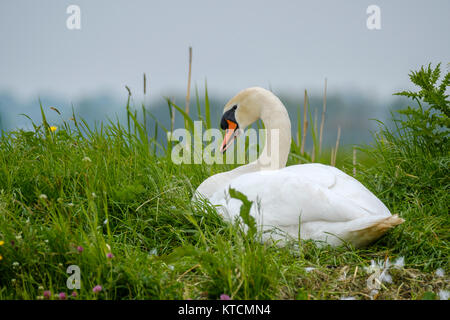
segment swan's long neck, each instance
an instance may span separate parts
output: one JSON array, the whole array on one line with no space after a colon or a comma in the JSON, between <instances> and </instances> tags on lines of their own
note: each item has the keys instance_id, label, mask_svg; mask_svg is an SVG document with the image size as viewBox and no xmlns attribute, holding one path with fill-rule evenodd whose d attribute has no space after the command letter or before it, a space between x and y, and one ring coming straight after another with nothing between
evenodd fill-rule
<instances>
[{"instance_id":1,"label":"swan's long neck","mask_svg":"<svg viewBox=\"0 0 450 320\"><path fill-rule=\"evenodd\" d=\"M285 167L287 162L291 144L291 124L287 110L279 98L272 94L269 95L264 95L258 102L258 107L260 111L260 119L263 121L265 129L265 145L262 152L257 160L246 165L241 166L228 172L231 179L243 174L250 172L268 170L276 170Z\"/></svg>"},{"instance_id":2,"label":"swan's long neck","mask_svg":"<svg viewBox=\"0 0 450 320\"><path fill-rule=\"evenodd\" d=\"M244 174L258 171L269 170L276 170L285 167L289 154L291 143L291 125L288 113L282 102L275 96L275 95L266 93L266 94L258 96L255 105L257 109L259 117L263 122L266 130L265 141L265 146L260 156L257 160L246 165L240 166L230 171L220 173L208 178L198 187L197 192L206 197L211 197L214 193L230 183L234 179Z\"/></svg>"},{"instance_id":3,"label":"swan's long neck","mask_svg":"<svg viewBox=\"0 0 450 320\"><path fill-rule=\"evenodd\" d=\"M271 96L268 102L261 107L261 115L260 117L264 124L266 130L265 141L265 146L260 156L257 161L260 170L276 170L286 166L291 145L291 125L288 113L281 101L275 96Z\"/></svg>"}]
</instances>

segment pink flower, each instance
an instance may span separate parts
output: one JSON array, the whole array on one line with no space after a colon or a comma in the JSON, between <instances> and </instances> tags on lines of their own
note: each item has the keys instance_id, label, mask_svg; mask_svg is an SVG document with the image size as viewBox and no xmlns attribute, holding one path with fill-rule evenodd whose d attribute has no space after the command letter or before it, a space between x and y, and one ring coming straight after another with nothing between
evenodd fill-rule
<instances>
[{"instance_id":1,"label":"pink flower","mask_svg":"<svg viewBox=\"0 0 450 320\"><path fill-rule=\"evenodd\" d=\"M51 291L47 290L43 292L43 294L44 298L49 299L51 296Z\"/></svg>"},{"instance_id":2,"label":"pink flower","mask_svg":"<svg viewBox=\"0 0 450 320\"><path fill-rule=\"evenodd\" d=\"M102 291L102 286L98 285L97 285L93 288L93 292L95 293L99 293L98 292Z\"/></svg>"},{"instance_id":3,"label":"pink flower","mask_svg":"<svg viewBox=\"0 0 450 320\"><path fill-rule=\"evenodd\" d=\"M111 253L108 253L107 256L108 259L111 259L115 256Z\"/></svg>"},{"instance_id":4,"label":"pink flower","mask_svg":"<svg viewBox=\"0 0 450 320\"><path fill-rule=\"evenodd\" d=\"M60 294L59 292L59 299L61 300L65 300L66 298L66 293L65 292L61 292Z\"/></svg>"},{"instance_id":5,"label":"pink flower","mask_svg":"<svg viewBox=\"0 0 450 320\"><path fill-rule=\"evenodd\" d=\"M82 246L78 246L77 249L78 252L80 253L84 251L84 248Z\"/></svg>"},{"instance_id":6,"label":"pink flower","mask_svg":"<svg viewBox=\"0 0 450 320\"><path fill-rule=\"evenodd\" d=\"M77 292L75 291L73 291L71 295L71 296L75 298L76 296L77 298Z\"/></svg>"},{"instance_id":7,"label":"pink flower","mask_svg":"<svg viewBox=\"0 0 450 320\"><path fill-rule=\"evenodd\" d=\"M221 294L220 296L220 300L231 300L230 296L229 296L226 294Z\"/></svg>"}]
</instances>

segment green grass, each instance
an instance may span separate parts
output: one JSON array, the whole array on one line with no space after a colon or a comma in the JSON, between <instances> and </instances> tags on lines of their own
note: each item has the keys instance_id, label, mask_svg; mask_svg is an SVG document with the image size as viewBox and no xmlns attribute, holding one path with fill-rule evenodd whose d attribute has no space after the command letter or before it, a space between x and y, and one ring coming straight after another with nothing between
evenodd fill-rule
<instances>
[{"instance_id":1,"label":"green grass","mask_svg":"<svg viewBox=\"0 0 450 320\"><path fill-rule=\"evenodd\" d=\"M372 146L365 147L358 157L357 178L385 202L392 211L407 220L368 248L356 249L349 246L317 248L311 241L293 242L282 248L274 244L262 243L242 233L239 226L227 223L206 203L191 204L191 198L197 186L212 174L231 169L230 165L174 165L170 159L170 147L160 145L134 112L130 111L127 128L112 122L92 129L76 118L52 132L43 111L42 125L31 132L20 131L4 133L0 141L0 238L4 243L0 248L0 299L37 299L43 295L43 290L51 290L54 300L59 292L72 293L66 286L68 265L78 265L81 270L81 288L76 299L218 299L223 292L235 299L337 299L348 296L369 300L371 291L367 286L368 273L363 269L373 261L405 257L405 268L391 270L392 283L383 283L376 299L418 299L434 297L439 290L448 289L448 275L443 278L435 275L437 267L449 273L448 149L437 158L405 142L408 138L382 127ZM337 166L352 174L351 151L338 153ZM293 149L288 165L311 159L308 154L298 155L298 146ZM208 104L204 124L211 127ZM329 163L329 153L324 152L319 161ZM103 286L101 293L93 293L92 288L97 285ZM173 106L181 113L182 109L169 102L169 110Z\"/></svg>"}]
</instances>

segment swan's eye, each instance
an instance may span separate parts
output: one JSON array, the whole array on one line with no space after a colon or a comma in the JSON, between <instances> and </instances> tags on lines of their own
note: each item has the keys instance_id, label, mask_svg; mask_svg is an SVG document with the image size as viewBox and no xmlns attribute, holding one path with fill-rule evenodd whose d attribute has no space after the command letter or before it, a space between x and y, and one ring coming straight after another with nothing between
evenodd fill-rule
<instances>
[{"instance_id":1,"label":"swan's eye","mask_svg":"<svg viewBox=\"0 0 450 320\"><path fill-rule=\"evenodd\" d=\"M237 108L237 105L235 105L231 108L234 110L238 109Z\"/></svg>"}]
</instances>

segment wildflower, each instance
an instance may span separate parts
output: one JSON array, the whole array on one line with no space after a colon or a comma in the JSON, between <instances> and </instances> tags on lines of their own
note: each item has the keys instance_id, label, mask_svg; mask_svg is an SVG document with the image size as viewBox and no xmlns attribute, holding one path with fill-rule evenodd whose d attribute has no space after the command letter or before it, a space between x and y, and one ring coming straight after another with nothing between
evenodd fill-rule
<instances>
[{"instance_id":1,"label":"wildflower","mask_svg":"<svg viewBox=\"0 0 450 320\"><path fill-rule=\"evenodd\" d=\"M3 258L1 254L0 253L0 262Z\"/></svg>"},{"instance_id":2,"label":"wildflower","mask_svg":"<svg viewBox=\"0 0 450 320\"><path fill-rule=\"evenodd\" d=\"M50 126L50 128L51 132L55 132L58 128L59 127L54 126Z\"/></svg>"},{"instance_id":3,"label":"wildflower","mask_svg":"<svg viewBox=\"0 0 450 320\"><path fill-rule=\"evenodd\" d=\"M84 162L92 162L92 161L89 157L85 156L82 160Z\"/></svg>"},{"instance_id":4,"label":"wildflower","mask_svg":"<svg viewBox=\"0 0 450 320\"><path fill-rule=\"evenodd\" d=\"M44 298L44 296L37 296L37 300L43 300Z\"/></svg>"},{"instance_id":5,"label":"wildflower","mask_svg":"<svg viewBox=\"0 0 450 320\"><path fill-rule=\"evenodd\" d=\"M94 199L95 198L97 197L95 193L93 192L92 191L91 195Z\"/></svg>"},{"instance_id":6,"label":"wildflower","mask_svg":"<svg viewBox=\"0 0 450 320\"><path fill-rule=\"evenodd\" d=\"M39 286L38 289L38 290L43 291L44 289L44 287L43 286Z\"/></svg>"},{"instance_id":7,"label":"wildflower","mask_svg":"<svg viewBox=\"0 0 450 320\"><path fill-rule=\"evenodd\" d=\"M81 253L85 250L84 249L82 246L78 246L77 249L78 252Z\"/></svg>"},{"instance_id":8,"label":"wildflower","mask_svg":"<svg viewBox=\"0 0 450 320\"><path fill-rule=\"evenodd\" d=\"M58 294L60 300L65 300L66 298L66 293L64 292L60 292L59 295Z\"/></svg>"},{"instance_id":9,"label":"wildflower","mask_svg":"<svg viewBox=\"0 0 450 320\"><path fill-rule=\"evenodd\" d=\"M107 255L108 260L109 259L112 259L114 256L110 251Z\"/></svg>"},{"instance_id":10,"label":"wildflower","mask_svg":"<svg viewBox=\"0 0 450 320\"><path fill-rule=\"evenodd\" d=\"M17 262L13 262L12 264L13 268L15 268L19 266L20 265L19 262L15 261Z\"/></svg>"},{"instance_id":11,"label":"wildflower","mask_svg":"<svg viewBox=\"0 0 450 320\"><path fill-rule=\"evenodd\" d=\"M229 296L226 294L221 294L220 296L220 300L231 300L230 296Z\"/></svg>"},{"instance_id":12,"label":"wildflower","mask_svg":"<svg viewBox=\"0 0 450 320\"><path fill-rule=\"evenodd\" d=\"M22 236L20 232L17 236L16 234L16 240L21 240L22 238Z\"/></svg>"},{"instance_id":13,"label":"wildflower","mask_svg":"<svg viewBox=\"0 0 450 320\"><path fill-rule=\"evenodd\" d=\"M0 240L0 246L4 245L4 241L2 240Z\"/></svg>"},{"instance_id":14,"label":"wildflower","mask_svg":"<svg viewBox=\"0 0 450 320\"><path fill-rule=\"evenodd\" d=\"M157 253L157 249L155 248L154 248L149 252L149 255L155 255L156 257Z\"/></svg>"},{"instance_id":15,"label":"wildflower","mask_svg":"<svg viewBox=\"0 0 450 320\"><path fill-rule=\"evenodd\" d=\"M16 279L14 277L12 280L11 278L11 283L14 285L16 283Z\"/></svg>"},{"instance_id":16,"label":"wildflower","mask_svg":"<svg viewBox=\"0 0 450 320\"><path fill-rule=\"evenodd\" d=\"M41 194L40 193L39 198L43 200L47 200L48 199L47 195L43 194Z\"/></svg>"},{"instance_id":17,"label":"wildflower","mask_svg":"<svg viewBox=\"0 0 450 320\"><path fill-rule=\"evenodd\" d=\"M68 203L67 205L68 207L72 207L75 205L72 203Z\"/></svg>"},{"instance_id":18,"label":"wildflower","mask_svg":"<svg viewBox=\"0 0 450 320\"><path fill-rule=\"evenodd\" d=\"M47 290L43 292L43 294L44 298L49 299L51 296L51 291Z\"/></svg>"},{"instance_id":19,"label":"wildflower","mask_svg":"<svg viewBox=\"0 0 450 320\"><path fill-rule=\"evenodd\" d=\"M73 291L71 295L71 296L75 298L76 296L77 298L77 292L75 291Z\"/></svg>"},{"instance_id":20,"label":"wildflower","mask_svg":"<svg viewBox=\"0 0 450 320\"><path fill-rule=\"evenodd\" d=\"M98 292L102 291L102 286L98 285L97 285L93 288L93 292L95 293L99 293Z\"/></svg>"}]
</instances>

